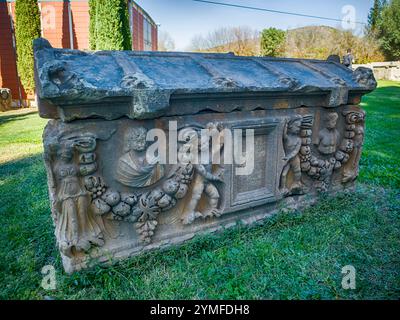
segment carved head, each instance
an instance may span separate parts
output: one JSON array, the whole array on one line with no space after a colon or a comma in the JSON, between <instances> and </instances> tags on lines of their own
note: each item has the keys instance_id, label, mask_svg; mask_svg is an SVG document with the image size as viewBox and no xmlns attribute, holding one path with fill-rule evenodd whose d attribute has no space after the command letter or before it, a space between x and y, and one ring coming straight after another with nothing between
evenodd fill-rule
<instances>
[{"instance_id":1,"label":"carved head","mask_svg":"<svg viewBox=\"0 0 400 320\"><path fill-rule=\"evenodd\" d=\"M125 135L124 145L125 143L124 150L126 152L128 152L132 150L139 151L143 151L146 149L147 143L146 139L147 131L144 127L135 127L137 128L132 128L127 131Z\"/></svg>"},{"instance_id":2,"label":"carved head","mask_svg":"<svg viewBox=\"0 0 400 320\"><path fill-rule=\"evenodd\" d=\"M298 115L294 115L288 122L287 127L288 133L294 134L298 135L301 129L302 120L302 116Z\"/></svg>"},{"instance_id":3,"label":"carved head","mask_svg":"<svg viewBox=\"0 0 400 320\"><path fill-rule=\"evenodd\" d=\"M357 83L361 85L362 86L366 87L371 90L375 89L377 85L372 69L364 67L358 67L353 73L353 77Z\"/></svg>"},{"instance_id":4,"label":"carved head","mask_svg":"<svg viewBox=\"0 0 400 320\"><path fill-rule=\"evenodd\" d=\"M338 116L339 115L335 112L329 112L331 113L327 113L325 117L326 127L329 129L335 129L336 127Z\"/></svg>"},{"instance_id":5,"label":"carved head","mask_svg":"<svg viewBox=\"0 0 400 320\"><path fill-rule=\"evenodd\" d=\"M351 110L347 110L342 113L346 118L346 122L349 124L360 124L364 122L365 118L365 112L362 110L357 111Z\"/></svg>"}]
</instances>

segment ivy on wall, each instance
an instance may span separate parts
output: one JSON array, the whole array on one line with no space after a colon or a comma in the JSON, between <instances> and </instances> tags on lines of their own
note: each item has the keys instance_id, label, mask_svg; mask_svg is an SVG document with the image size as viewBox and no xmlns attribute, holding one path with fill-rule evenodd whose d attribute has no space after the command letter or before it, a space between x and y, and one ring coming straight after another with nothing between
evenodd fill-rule
<instances>
[{"instance_id":1,"label":"ivy on wall","mask_svg":"<svg viewBox=\"0 0 400 320\"><path fill-rule=\"evenodd\" d=\"M40 37L41 35L40 14L37 0L17 0L15 6L15 16L16 20L15 27L16 47L17 55L17 67L21 82L27 94L33 94L35 88L34 79L33 41L35 39Z\"/></svg>"},{"instance_id":2,"label":"ivy on wall","mask_svg":"<svg viewBox=\"0 0 400 320\"><path fill-rule=\"evenodd\" d=\"M90 22L89 29L89 38L90 48L93 50L131 50L132 46L131 34L130 32L129 23L128 4L126 0L89 0L89 7Z\"/></svg>"}]
</instances>

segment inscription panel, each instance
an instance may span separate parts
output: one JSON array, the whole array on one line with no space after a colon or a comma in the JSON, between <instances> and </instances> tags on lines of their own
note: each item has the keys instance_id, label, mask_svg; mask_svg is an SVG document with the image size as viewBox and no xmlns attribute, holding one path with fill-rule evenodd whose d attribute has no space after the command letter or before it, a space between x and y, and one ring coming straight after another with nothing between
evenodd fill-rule
<instances>
[{"instance_id":1,"label":"inscription panel","mask_svg":"<svg viewBox=\"0 0 400 320\"><path fill-rule=\"evenodd\" d=\"M279 121L275 119L259 119L256 121L246 121L232 126L232 129L241 129L244 135L247 129L254 129L254 168L251 174L247 175L237 175L237 169L243 166L243 164L234 164L229 171L230 177L230 187L227 191L229 192L228 198L230 203L226 207L226 211L236 211L249 206L255 206L270 202L277 200L277 160L279 143L277 134ZM243 135L242 146L243 153L247 152L246 147L246 139Z\"/></svg>"}]
</instances>

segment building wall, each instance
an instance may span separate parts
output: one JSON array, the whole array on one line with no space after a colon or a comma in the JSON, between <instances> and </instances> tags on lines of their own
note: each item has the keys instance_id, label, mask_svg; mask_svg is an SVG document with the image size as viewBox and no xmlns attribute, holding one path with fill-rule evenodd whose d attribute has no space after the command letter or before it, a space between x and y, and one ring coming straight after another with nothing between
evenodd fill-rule
<instances>
[{"instance_id":1,"label":"building wall","mask_svg":"<svg viewBox=\"0 0 400 320\"><path fill-rule=\"evenodd\" d=\"M152 51L157 51L158 49L158 30L157 26L156 26L152 28Z\"/></svg>"},{"instance_id":2,"label":"building wall","mask_svg":"<svg viewBox=\"0 0 400 320\"><path fill-rule=\"evenodd\" d=\"M42 36L47 39L54 47L67 48L71 47L70 41L69 22L68 10L69 2L53 1L50 2L42 2L39 4L41 15Z\"/></svg>"},{"instance_id":3,"label":"building wall","mask_svg":"<svg viewBox=\"0 0 400 320\"><path fill-rule=\"evenodd\" d=\"M89 50L89 6L87 1L72 1L71 4L72 19L72 23L74 38L74 48L82 50Z\"/></svg>"},{"instance_id":4,"label":"building wall","mask_svg":"<svg viewBox=\"0 0 400 320\"><path fill-rule=\"evenodd\" d=\"M19 84L19 80L17 76L17 71L15 55L15 51L13 43L12 21L10 18L8 4L2 1L0 3L0 32L1 36L0 45L0 88L10 88L12 96L14 100L20 100Z\"/></svg>"},{"instance_id":5,"label":"building wall","mask_svg":"<svg viewBox=\"0 0 400 320\"><path fill-rule=\"evenodd\" d=\"M89 6L87 0L54 0L38 0L41 16L42 37L46 38L53 47L85 50L89 50ZM13 99L20 100L24 100L28 98L20 86L17 74L15 53L12 40L13 34L11 27L10 15L15 19L15 0L0 0L0 32L1 36L0 47L0 60L1 64L0 75L0 87L10 88L12 93ZM129 0L130 20L132 33L132 49L140 51L145 49L144 42L144 16L151 25L151 50L157 50L157 25L145 11L133 1Z\"/></svg>"},{"instance_id":6,"label":"building wall","mask_svg":"<svg viewBox=\"0 0 400 320\"><path fill-rule=\"evenodd\" d=\"M89 8L88 1L82 0L72 0L70 1L40 1L39 5L41 13L42 32L42 36L48 40L53 47L78 49L83 50L89 50Z\"/></svg>"},{"instance_id":7,"label":"building wall","mask_svg":"<svg viewBox=\"0 0 400 320\"><path fill-rule=\"evenodd\" d=\"M146 50L144 42L144 29L145 19L151 26L151 50L156 51L158 50L158 39L157 32L158 34L158 29L157 25L147 13L139 6L133 1L130 1L130 5L129 10L131 10L130 14L131 20L130 22L133 27L133 34L132 49L136 51L141 51Z\"/></svg>"}]
</instances>

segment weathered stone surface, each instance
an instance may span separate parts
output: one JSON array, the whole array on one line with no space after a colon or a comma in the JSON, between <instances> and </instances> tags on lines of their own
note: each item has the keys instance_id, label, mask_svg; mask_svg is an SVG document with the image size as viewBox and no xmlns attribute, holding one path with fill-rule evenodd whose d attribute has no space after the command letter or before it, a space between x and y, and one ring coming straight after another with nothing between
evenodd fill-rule
<instances>
[{"instance_id":1,"label":"weathered stone surface","mask_svg":"<svg viewBox=\"0 0 400 320\"><path fill-rule=\"evenodd\" d=\"M353 69L358 69L356 68L363 67L368 68L372 70L374 74L375 79L379 80L383 80L400 81L400 61L388 61L384 62L374 62L361 65L353 64Z\"/></svg>"},{"instance_id":2,"label":"weathered stone surface","mask_svg":"<svg viewBox=\"0 0 400 320\"><path fill-rule=\"evenodd\" d=\"M359 69L354 72L333 61L237 57L230 54L107 52L84 52L51 48L43 38L35 42L35 67L40 114L51 119L44 132L45 159L55 232L65 268L69 272L86 267L91 260L102 262L123 258L146 250L162 248L188 240L196 234L221 230L242 223L255 223L274 213L281 207L299 207L316 200L318 192L332 192L352 187L357 175L364 134L365 113L357 106L362 95L374 89L376 83L369 69ZM254 129L254 169L247 175L237 174L250 163L227 161L229 134L238 130ZM182 157L173 163L160 161L159 155L151 158L145 156L151 147L145 136L155 127L166 133L167 149L181 152ZM221 156L221 164L199 163L194 160L193 145L211 157ZM211 149L213 138L202 139L201 132L206 129L213 131L219 142L216 149ZM247 140L243 139L241 154L249 153ZM170 124L176 122L176 133ZM176 141L175 134L184 139Z\"/></svg>"}]
</instances>

